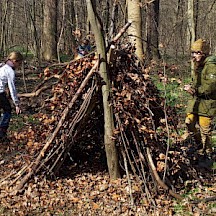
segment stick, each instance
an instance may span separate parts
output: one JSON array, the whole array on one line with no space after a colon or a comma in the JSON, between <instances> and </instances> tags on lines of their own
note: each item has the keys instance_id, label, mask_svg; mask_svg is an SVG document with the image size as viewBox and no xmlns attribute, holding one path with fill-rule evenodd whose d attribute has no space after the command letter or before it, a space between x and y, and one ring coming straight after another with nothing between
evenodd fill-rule
<instances>
[{"instance_id":1,"label":"stick","mask_svg":"<svg viewBox=\"0 0 216 216\"><path fill-rule=\"evenodd\" d=\"M22 62L22 74L23 80L25 91L26 92L27 92L27 88L25 78L25 73L24 64Z\"/></svg>"},{"instance_id":2,"label":"stick","mask_svg":"<svg viewBox=\"0 0 216 216\"><path fill-rule=\"evenodd\" d=\"M34 92L28 93L24 93L18 94L18 97L29 97L27 98L32 97L36 97L37 96L42 92L48 89L52 88L52 85L48 86L44 86L36 91Z\"/></svg>"},{"instance_id":3,"label":"stick","mask_svg":"<svg viewBox=\"0 0 216 216\"><path fill-rule=\"evenodd\" d=\"M216 196L212 196L214 197L210 197L202 199L191 201L192 204L197 204L201 202L206 202L215 201L216 200Z\"/></svg>"},{"instance_id":4,"label":"stick","mask_svg":"<svg viewBox=\"0 0 216 216\"><path fill-rule=\"evenodd\" d=\"M111 45L114 45L118 40L126 31L130 26L132 23L130 20L129 22L125 24L125 26L121 28L119 32L112 40L108 45L106 48L106 54L109 50Z\"/></svg>"},{"instance_id":5,"label":"stick","mask_svg":"<svg viewBox=\"0 0 216 216\"><path fill-rule=\"evenodd\" d=\"M183 200L183 197L178 194L177 194L170 189L169 188L161 179L158 174L156 170L156 168L152 159L149 148L147 146L147 153L149 164L150 167L156 180L160 186L164 189L169 192L169 194L177 199L182 200Z\"/></svg>"},{"instance_id":6,"label":"stick","mask_svg":"<svg viewBox=\"0 0 216 216\"><path fill-rule=\"evenodd\" d=\"M128 23L126 23L124 27L120 29L119 33L115 36L111 42L112 44L117 42L119 38L123 35L130 26L132 23L132 21L128 21Z\"/></svg>"},{"instance_id":7,"label":"stick","mask_svg":"<svg viewBox=\"0 0 216 216\"><path fill-rule=\"evenodd\" d=\"M123 158L124 162L125 169L127 177L129 189L131 205L134 205L134 201L132 193L132 189L131 182L128 169L127 161L126 156L124 151L122 151Z\"/></svg>"}]
</instances>

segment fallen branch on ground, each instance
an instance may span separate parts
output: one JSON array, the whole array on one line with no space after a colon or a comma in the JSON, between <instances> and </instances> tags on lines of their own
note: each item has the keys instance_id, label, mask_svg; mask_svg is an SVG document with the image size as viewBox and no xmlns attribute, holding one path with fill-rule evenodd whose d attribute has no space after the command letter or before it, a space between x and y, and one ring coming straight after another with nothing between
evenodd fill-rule
<instances>
[{"instance_id":1,"label":"fallen branch on ground","mask_svg":"<svg viewBox=\"0 0 216 216\"><path fill-rule=\"evenodd\" d=\"M152 171L155 178L158 183L164 190L168 191L170 195L176 198L176 199L183 200L183 197L178 194L177 194L173 191L170 189L169 188L161 179L158 174L155 166L150 153L150 150L147 146L147 153L149 165Z\"/></svg>"}]
</instances>

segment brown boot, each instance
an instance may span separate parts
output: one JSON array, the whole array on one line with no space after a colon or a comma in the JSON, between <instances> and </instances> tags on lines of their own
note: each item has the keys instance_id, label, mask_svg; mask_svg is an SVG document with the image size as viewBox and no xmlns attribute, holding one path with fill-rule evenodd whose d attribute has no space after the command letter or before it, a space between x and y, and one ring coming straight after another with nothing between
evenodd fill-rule
<instances>
[{"instance_id":1,"label":"brown boot","mask_svg":"<svg viewBox=\"0 0 216 216\"><path fill-rule=\"evenodd\" d=\"M206 148L205 152L207 153L205 154L212 154L213 152L213 148L211 146L210 148Z\"/></svg>"},{"instance_id":2,"label":"brown boot","mask_svg":"<svg viewBox=\"0 0 216 216\"><path fill-rule=\"evenodd\" d=\"M205 153L205 149L203 148L200 149L196 152L200 155L204 155Z\"/></svg>"}]
</instances>

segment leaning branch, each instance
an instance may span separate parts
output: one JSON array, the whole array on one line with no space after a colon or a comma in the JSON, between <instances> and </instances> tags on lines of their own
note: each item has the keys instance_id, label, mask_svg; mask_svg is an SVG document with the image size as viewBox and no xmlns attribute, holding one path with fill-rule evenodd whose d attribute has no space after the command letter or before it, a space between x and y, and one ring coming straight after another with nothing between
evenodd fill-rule
<instances>
[{"instance_id":1,"label":"leaning branch","mask_svg":"<svg viewBox=\"0 0 216 216\"><path fill-rule=\"evenodd\" d=\"M111 41L106 48L106 52L108 52L110 48L110 46L115 44L119 39L126 31L130 26L132 23L130 20L129 22L125 24L125 26L121 28L119 32Z\"/></svg>"},{"instance_id":2,"label":"leaning branch","mask_svg":"<svg viewBox=\"0 0 216 216\"><path fill-rule=\"evenodd\" d=\"M176 199L183 200L183 197L176 193L170 189L169 188L161 179L158 174L155 166L151 156L149 148L147 146L147 155L149 163L149 165L152 171L155 178L158 183L164 190L168 191L170 195L176 198Z\"/></svg>"}]
</instances>

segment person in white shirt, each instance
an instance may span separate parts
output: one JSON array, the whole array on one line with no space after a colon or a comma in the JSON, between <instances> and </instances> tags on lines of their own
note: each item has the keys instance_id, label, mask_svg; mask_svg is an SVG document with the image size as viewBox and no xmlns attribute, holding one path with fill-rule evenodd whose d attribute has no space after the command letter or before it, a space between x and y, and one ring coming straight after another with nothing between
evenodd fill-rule
<instances>
[{"instance_id":1,"label":"person in white shirt","mask_svg":"<svg viewBox=\"0 0 216 216\"><path fill-rule=\"evenodd\" d=\"M0 65L0 109L3 109L3 112L1 116L0 123L0 139L6 136L7 130L8 129L11 117L12 108L9 100L5 92L6 86L8 86L10 93L10 95L12 99L16 109L17 114L21 113L21 110L19 106L19 100L17 96L17 93L15 85L15 69L17 69L21 64L23 60L23 56L20 52L16 52L14 51L9 54L5 62L5 64Z\"/></svg>"}]
</instances>

